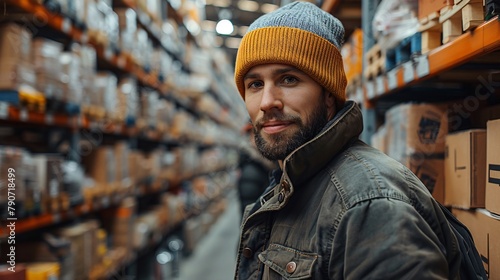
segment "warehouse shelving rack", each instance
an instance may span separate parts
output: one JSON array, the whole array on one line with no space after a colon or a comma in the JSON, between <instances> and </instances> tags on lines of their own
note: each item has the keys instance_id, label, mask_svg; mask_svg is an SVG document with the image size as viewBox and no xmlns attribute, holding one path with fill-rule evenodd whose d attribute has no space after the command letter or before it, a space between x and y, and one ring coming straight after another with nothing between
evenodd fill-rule
<instances>
[{"instance_id":1,"label":"warehouse shelving rack","mask_svg":"<svg viewBox=\"0 0 500 280\"><path fill-rule=\"evenodd\" d=\"M136 64L128 55L105 48L97 42L91 40L85 30L73 24L70 19L50 11L43 5L31 0L5 0L4 4L44 20L46 26L65 35L72 41L84 44L89 44L95 48L98 61L102 62L109 66L115 71L128 74L136 78L141 85L156 90L166 98L174 102L179 107L189 112L197 118L206 119L220 126L236 131L239 127L230 113L222 114L215 114L197 111L194 104L179 101L170 95L170 91L175 89L175 85L164 83L162 77L149 73L146 69ZM66 130L70 132L72 149L77 149L79 138L79 132L83 129L89 130L98 126L102 133L132 140L140 138L160 146L174 146L183 145L176 140L170 140L160 133L149 135L141 135L134 125L119 123L108 121L100 122L89 118L79 113L79 109L69 112L35 111L19 106L19 100L13 103L10 97L8 101L0 99L0 121L3 125L21 127L43 127L49 129ZM151 185L143 185L124 188L119 191L103 194L85 201L81 204L56 212L21 218L16 221L16 233L21 234L33 232L43 228L74 220L78 220L87 215L116 206L127 196L141 197L146 196L154 196L167 191L175 191L179 186L171 186L155 182ZM158 31L154 25L148 23L143 17L139 16L138 23L147 31L148 35L170 55L182 62L180 58L170 51L162 44ZM137 256L129 256L95 277L99 279L113 276L118 270L134 261ZM195 177L226 171L234 167L228 165L190 175L178 180L190 180ZM211 94L225 109L229 105L212 91L207 91L199 94ZM241 143L232 143L228 142L216 144L235 150L241 148ZM203 143L196 143L196 140L190 140L189 145L195 145L202 149L210 148L211 144ZM124 6L138 11L137 7L129 0L119 0ZM168 9L170 15L182 25L182 18L172 9ZM199 213L199 209L186 213L186 219ZM0 229L0 238L7 237L8 233L5 229ZM152 244L147 248L141 250L141 254L150 249L154 249L158 244ZM219 199L224 195L220 192L217 196L206 199L215 201ZM188 39L196 44L196 37L188 32ZM182 63L182 71L190 73L189 66ZM6 96L19 95L21 92L9 91ZM73 160L79 161L79 157L75 156ZM169 232L163 233L166 237Z\"/></svg>"}]
</instances>

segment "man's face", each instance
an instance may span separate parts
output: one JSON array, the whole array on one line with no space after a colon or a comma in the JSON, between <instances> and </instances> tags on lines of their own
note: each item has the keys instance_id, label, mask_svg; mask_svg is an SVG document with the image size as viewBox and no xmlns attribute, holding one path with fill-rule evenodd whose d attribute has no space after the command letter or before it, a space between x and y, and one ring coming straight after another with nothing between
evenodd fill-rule
<instances>
[{"instance_id":1,"label":"man's face","mask_svg":"<svg viewBox=\"0 0 500 280\"><path fill-rule=\"evenodd\" d=\"M253 67L245 76L244 80L245 92L245 103L254 127L256 145L263 155L272 160L282 160L294 150L317 135L335 113L335 102L331 94L327 92L315 81L305 73L291 66L282 64L266 64Z\"/></svg>"}]
</instances>

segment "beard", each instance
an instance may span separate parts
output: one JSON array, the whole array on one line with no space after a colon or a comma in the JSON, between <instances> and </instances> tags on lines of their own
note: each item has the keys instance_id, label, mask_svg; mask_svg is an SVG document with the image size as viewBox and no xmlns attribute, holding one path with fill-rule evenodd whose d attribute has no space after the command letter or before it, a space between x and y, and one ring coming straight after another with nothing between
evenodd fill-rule
<instances>
[{"instance_id":1,"label":"beard","mask_svg":"<svg viewBox=\"0 0 500 280\"><path fill-rule=\"evenodd\" d=\"M255 144L263 156L270 160L284 160L289 154L302 145L315 137L324 127L328 121L328 113L326 105L321 104L318 109L313 112L310 116L310 123L305 124L300 117L296 116L286 115L282 113L268 113L254 126ZM260 132L262 129L262 123L270 119L275 119L281 121L286 121L293 122L293 125L298 126L298 131L292 134L288 133L285 131L272 135L268 135L268 140L264 139Z\"/></svg>"}]
</instances>

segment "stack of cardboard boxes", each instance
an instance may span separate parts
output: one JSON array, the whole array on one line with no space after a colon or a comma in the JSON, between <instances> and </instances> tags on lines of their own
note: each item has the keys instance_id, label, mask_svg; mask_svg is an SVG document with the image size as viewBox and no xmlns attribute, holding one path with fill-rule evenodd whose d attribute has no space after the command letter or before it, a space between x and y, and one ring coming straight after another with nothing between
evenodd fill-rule
<instances>
[{"instance_id":1,"label":"stack of cardboard boxes","mask_svg":"<svg viewBox=\"0 0 500 280\"><path fill-rule=\"evenodd\" d=\"M393 107L386 113L386 122L372 138L373 145L404 164L412 170L428 188L437 201L448 207L452 207L452 213L469 228L474 238L477 248L483 259L485 267L489 274L489 279L500 279L500 255L496 253L500 248L495 238L500 238L500 207L498 202L500 197L500 150L497 143L500 136L500 120L497 113L492 114L492 110L497 107L487 108L474 112L471 123L477 127L483 127L487 120L486 129L480 128L455 131L448 133L449 127L455 129L457 124L448 121L450 111L446 105L416 104L405 104Z\"/></svg>"},{"instance_id":2,"label":"stack of cardboard boxes","mask_svg":"<svg viewBox=\"0 0 500 280\"><path fill-rule=\"evenodd\" d=\"M473 130L461 132L449 137L447 141L448 157L447 156L445 200L446 204L452 207L452 213L469 228L473 236L477 248L482 257L484 266L488 273L489 279L500 279L500 245L498 241L500 237L500 206L498 202L500 198L500 151L498 143L500 136L500 120L488 120L486 130Z\"/></svg>"}]
</instances>

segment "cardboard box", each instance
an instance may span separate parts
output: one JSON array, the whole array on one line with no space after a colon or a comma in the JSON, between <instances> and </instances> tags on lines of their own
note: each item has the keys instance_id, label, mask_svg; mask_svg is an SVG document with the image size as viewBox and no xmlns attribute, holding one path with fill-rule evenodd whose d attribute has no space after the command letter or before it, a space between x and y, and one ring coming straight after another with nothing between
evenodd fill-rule
<instances>
[{"instance_id":1,"label":"cardboard box","mask_svg":"<svg viewBox=\"0 0 500 280\"><path fill-rule=\"evenodd\" d=\"M486 181L485 208L495 213L500 214L500 146L498 145L500 137L500 119L498 120L487 121L487 163L486 168L487 172L486 177Z\"/></svg>"},{"instance_id":2,"label":"cardboard box","mask_svg":"<svg viewBox=\"0 0 500 280\"><path fill-rule=\"evenodd\" d=\"M404 164L418 177L431 193L434 198L435 199L442 204L444 204L445 193L444 182L444 160L439 154L431 156L425 156L421 154L414 154L407 157L406 161Z\"/></svg>"},{"instance_id":3,"label":"cardboard box","mask_svg":"<svg viewBox=\"0 0 500 280\"><path fill-rule=\"evenodd\" d=\"M448 109L446 105L436 104L403 104L391 108L386 114L386 122L389 129L388 133L387 154L400 162L404 162L408 156L415 154L424 154L426 157L435 154L444 153L445 143L445 138L448 133Z\"/></svg>"},{"instance_id":4,"label":"cardboard box","mask_svg":"<svg viewBox=\"0 0 500 280\"><path fill-rule=\"evenodd\" d=\"M486 153L486 130L479 129L475 130L469 130L449 135L446 138L445 167L445 205L449 205L460 208L473 208L480 207L484 208L485 196Z\"/></svg>"},{"instance_id":5,"label":"cardboard box","mask_svg":"<svg viewBox=\"0 0 500 280\"><path fill-rule=\"evenodd\" d=\"M0 24L0 60L8 59L15 60L19 62L24 61L26 62L31 61L31 35L29 31L25 28L20 25L13 23L8 23L4 24Z\"/></svg>"},{"instance_id":6,"label":"cardboard box","mask_svg":"<svg viewBox=\"0 0 500 280\"><path fill-rule=\"evenodd\" d=\"M5 59L0 57L0 90L16 90L20 88L20 86L25 85L35 87L37 82L37 78L33 67L31 64L24 62L20 62L9 58Z\"/></svg>"},{"instance_id":7,"label":"cardboard box","mask_svg":"<svg viewBox=\"0 0 500 280\"><path fill-rule=\"evenodd\" d=\"M475 210L465 210L453 208L452 213L466 226L467 226L473 237L477 249L483 261L483 264L488 275L488 279L495 280L500 280L500 242L497 241L500 240L500 217L493 215L488 211L480 208Z\"/></svg>"},{"instance_id":8,"label":"cardboard box","mask_svg":"<svg viewBox=\"0 0 500 280\"><path fill-rule=\"evenodd\" d=\"M426 17L432 14L433 13L437 13L443 8L447 6L453 6L453 0L419 0L418 3L418 18L421 19Z\"/></svg>"}]
</instances>

